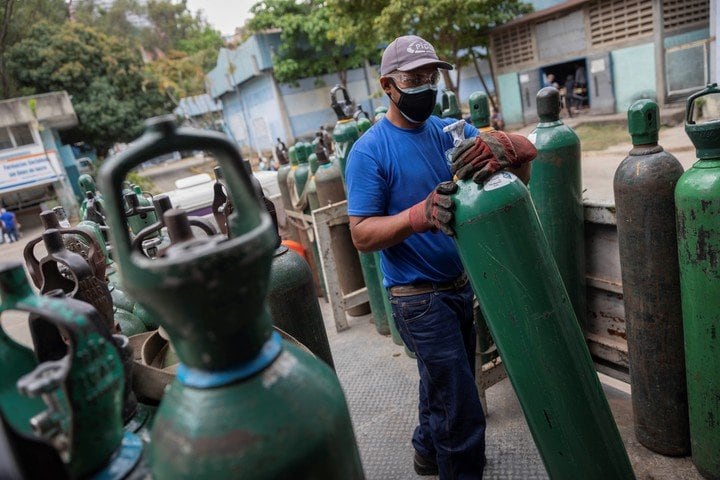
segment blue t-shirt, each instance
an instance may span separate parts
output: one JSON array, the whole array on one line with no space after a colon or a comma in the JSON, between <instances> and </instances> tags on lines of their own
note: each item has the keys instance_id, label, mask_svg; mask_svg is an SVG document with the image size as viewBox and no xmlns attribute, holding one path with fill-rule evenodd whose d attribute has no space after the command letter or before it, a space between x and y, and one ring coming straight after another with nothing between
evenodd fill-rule
<instances>
[{"instance_id":1,"label":"blue t-shirt","mask_svg":"<svg viewBox=\"0 0 720 480\"><path fill-rule=\"evenodd\" d=\"M0 219L4 224L6 229L9 230L13 230L15 227L15 214L11 212L6 212L0 215Z\"/></svg>"},{"instance_id":2,"label":"blue t-shirt","mask_svg":"<svg viewBox=\"0 0 720 480\"><path fill-rule=\"evenodd\" d=\"M394 215L425 199L438 184L453 179L447 154L453 147L451 135L442 131L444 127L457 121L432 116L418 129L405 129L395 126L385 117L369 129L352 147L346 166L346 180L348 195L348 213L352 216L365 217ZM421 234L412 234L402 242L382 251L382 270L385 277L384 283L386 287L423 282L445 282L453 280L464 271L453 239L440 232L426 232ZM465 125L465 138L476 136L478 131L471 125Z\"/></svg>"}]
</instances>

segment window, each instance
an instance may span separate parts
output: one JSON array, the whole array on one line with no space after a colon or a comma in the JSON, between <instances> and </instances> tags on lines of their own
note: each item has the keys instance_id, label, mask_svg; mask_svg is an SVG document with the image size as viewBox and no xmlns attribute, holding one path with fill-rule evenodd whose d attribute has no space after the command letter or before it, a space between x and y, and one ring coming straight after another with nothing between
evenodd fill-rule
<instances>
[{"instance_id":1,"label":"window","mask_svg":"<svg viewBox=\"0 0 720 480\"><path fill-rule=\"evenodd\" d=\"M695 26L703 26L708 24L709 14L709 0L665 0L663 3L663 22L665 31L680 28L685 28Z\"/></svg>"},{"instance_id":2,"label":"window","mask_svg":"<svg viewBox=\"0 0 720 480\"><path fill-rule=\"evenodd\" d=\"M14 147L12 140L9 134L9 129L2 127L0 127L0 150L9 149Z\"/></svg>"},{"instance_id":3,"label":"window","mask_svg":"<svg viewBox=\"0 0 720 480\"><path fill-rule=\"evenodd\" d=\"M499 68L509 67L533 61L535 58L532 32L527 24L505 28L492 36L492 49L494 52L496 61Z\"/></svg>"},{"instance_id":4,"label":"window","mask_svg":"<svg viewBox=\"0 0 720 480\"><path fill-rule=\"evenodd\" d=\"M652 0L597 0L590 5L588 10L591 34L591 42L594 47L625 41L640 37L652 35L653 31Z\"/></svg>"},{"instance_id":5,"label":"window","mask_svg":"<svg viewBox=\"0 0 720 480\"><path fill-rule=\"evenodd\" d=\"M14 138L16 147L35 144L35 142L29 124L19 125L11 127L10 128L11 133Z\"/></svg>"},{"instance_id":6,"label":"window","mask_svg":"<svg viewBox=\"0 0 720 480\"><path fill-rule=\"evenodd\" d=\"M17 125L10 127L0 127L0 150L22 147L23 146L36 144L29 124L25 124L23 125Z\"/></svg>"}]
</instances>

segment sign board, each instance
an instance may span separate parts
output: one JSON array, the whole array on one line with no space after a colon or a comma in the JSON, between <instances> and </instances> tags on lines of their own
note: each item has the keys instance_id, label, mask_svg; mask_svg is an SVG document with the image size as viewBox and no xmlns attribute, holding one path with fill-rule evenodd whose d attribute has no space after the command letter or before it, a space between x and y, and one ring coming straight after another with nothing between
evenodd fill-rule
<instances>
[{"instance_id":1,"label":"sign board","mask_svg":"<svg viewBox=\"0 0 720 480\"><path fill-rule=\"evenodd\" d=\"M59 179L58 173L54 170L50 160L47 155L42 153L4 160L0 160L0 193L4 193L20 189L37 186L52 182Z\"/></svg>"}]
</instances>

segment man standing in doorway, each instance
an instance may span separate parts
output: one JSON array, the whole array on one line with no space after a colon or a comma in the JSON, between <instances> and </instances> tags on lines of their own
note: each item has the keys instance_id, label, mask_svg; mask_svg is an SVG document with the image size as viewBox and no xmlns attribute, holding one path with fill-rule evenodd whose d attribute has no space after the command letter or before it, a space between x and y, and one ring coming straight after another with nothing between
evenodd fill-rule
<instances>
[{"instance_id":1,"label":"man standing in doorway","mask_svg":"<svg viewBox=\"0 0 720 480\"><path fill-rule=\"evenodd\" d=\"M382 250L381 264L393 311L393 317L404 343L416 355L419 374L419 421L412 438L415 471L422 475L439 474L441 479L481 479L485 463L485 421L474 380L475 343L476 339L473 323L473 295L452 237L453 205L451 195L458 187L451 181L454 172L461 178L471 178L480 183L491 174L506 167L517 167L516 172L527 181L530 161L536 153L531 143L522 136L497 132L481 135L472 125L465 125L466 141L454 151L451 136L442 130L455 119L444 120L431 115L436 102L440 69L452 69L452 65L438 59L433 46L416 35L396 38L386 49L382 58L380 84L390 100L389 111L355 143L349 155L346 173L351 233L356 247L365 252Z\"/></svg>"}]
</instances>

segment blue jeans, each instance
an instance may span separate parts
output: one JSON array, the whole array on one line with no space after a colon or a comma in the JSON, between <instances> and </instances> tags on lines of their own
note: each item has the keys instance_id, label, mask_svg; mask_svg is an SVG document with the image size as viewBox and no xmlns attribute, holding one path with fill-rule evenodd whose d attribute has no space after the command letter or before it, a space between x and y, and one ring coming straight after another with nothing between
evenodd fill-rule
<instances>
[{"instance_id":1,"label":"blue jeans","mask_svg":"<svg viewBox=\"0 0 720 480\"><path fill-rule=\"evenodd\" d=\"M473 293L469 283L457 290L439 291L409 296L390 296L394 319L398 330L406 346L415 353L420 377L419 392L419 425L415 428L412 443L417 453L426 458L437 460L440 479L481 479L485 461L485 420L474 378L474 371L476 336L473 320Z\"/></svg>"}]
</instances>

